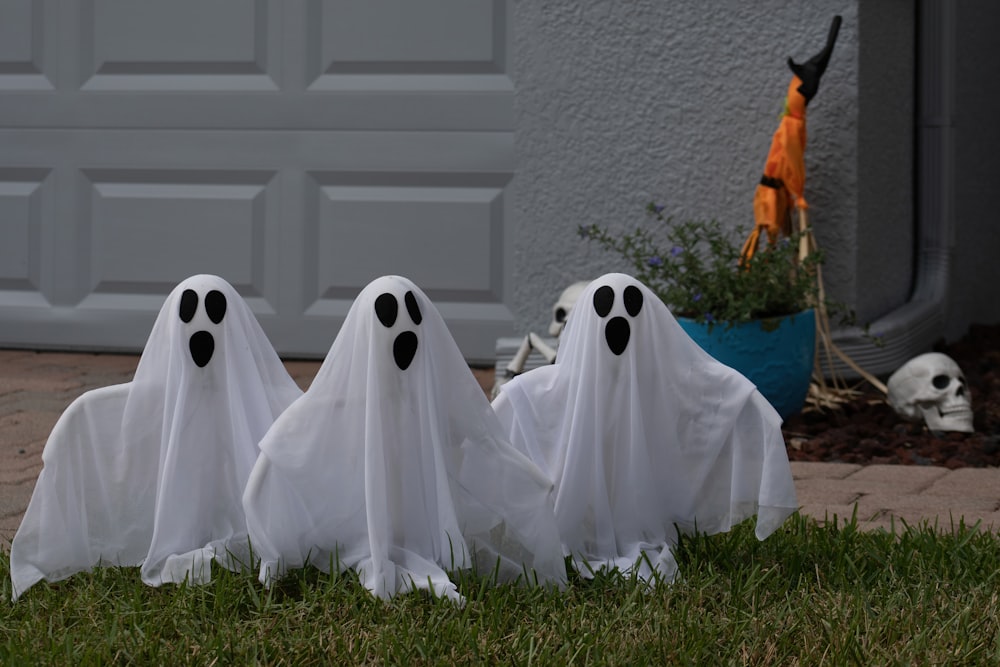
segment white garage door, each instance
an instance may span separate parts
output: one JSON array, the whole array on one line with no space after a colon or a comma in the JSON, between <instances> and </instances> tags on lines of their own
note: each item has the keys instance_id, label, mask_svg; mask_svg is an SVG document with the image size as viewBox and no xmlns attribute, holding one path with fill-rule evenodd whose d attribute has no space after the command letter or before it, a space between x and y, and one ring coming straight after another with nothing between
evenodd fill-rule
<instances>
[{"instance_id":1,"label":"white garage door","mask_svg":"<svg viewBox=\"0 0 1000 667\"><path fill-rule=\"evenodd\" d=\"M489 361L498 335L510 335L511 314L504 304L507 190L513 171L512 86L508 73L510 9L505 2L485 0L4 0L0 5L0 346L141 350L164 296L184 277L203 272L224 276L247 298L278 351L286 355L325 355L354 297L371 279L390 272L407 276L423 288L440 309L468 359Z\"/></svg>"}]
</instances>

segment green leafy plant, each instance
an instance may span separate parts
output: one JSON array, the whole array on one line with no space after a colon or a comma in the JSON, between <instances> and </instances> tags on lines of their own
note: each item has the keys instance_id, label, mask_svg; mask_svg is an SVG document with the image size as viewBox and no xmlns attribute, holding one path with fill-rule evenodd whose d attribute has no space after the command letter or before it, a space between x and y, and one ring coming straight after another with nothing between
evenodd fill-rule
<instances>
[{"instance_id":1,"label":"green leafy plant","mask_svg":"<svg viewBox=\"0 0 1000 667\"><path fill-rule=\"evenodd\" d=\"M794 314L813 306L819 297L813 270L823 261L820 252L811 253L804 260L798 261L799 232L774 244L763 244L749 261L741 262L742 241L747 230L737 228L731 232L724 229L718 221L695 220L676 222L663 215L663 207L650 202L646 209L656 226L639 226L633 231L618 236L595 224L578 227L580 236L625 259L631 264L634 277L643 282L667 304L675 315L688 317L700 322L733 324Z\"/></svg>"}]
</instances>

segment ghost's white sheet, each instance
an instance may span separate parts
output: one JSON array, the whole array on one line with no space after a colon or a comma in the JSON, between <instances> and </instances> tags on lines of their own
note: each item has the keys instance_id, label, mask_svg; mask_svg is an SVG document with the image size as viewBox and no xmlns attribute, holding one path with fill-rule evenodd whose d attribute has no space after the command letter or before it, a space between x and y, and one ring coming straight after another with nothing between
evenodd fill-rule
<instances>
[{"instance_id":1,"label":"ghost's white sheet","mask_svg":"<svg viewBox=\"0 0 1000 667\"><path fill-rule=\"evenodd\" d=\"M756 513L756 534L761 540L775 530L798 506L777 413L745 377L713 359L685 334L665 305L644 285L626 274L608 274L592 282L577 301L563 334L555 364L530 371L506 383L493 405L514 446L536 462L556 483L555 506L562 544L582 574L603 568L634 569L640 577L673 580L677 567L671 551L680 532L720 533Z\"/></svg>"},{"instance_id":2,"label":"ghost's white sheet","mask_svg":"<svg viewBox=\"0 0 1000 667\"><path fill-rule=\"evenodd\" d=\"M73 402L60 417L43 450L43 468L11 549L11 573L14 600L40 579L55 581L98 565L141 566L142 580L151 585L185 581L198 584L210 580L212 560L232 569L248 561L248 535L240 497L257 455L257 444L276 416L300 394L245 302L226 280L203 274L186 279L171 292L158 315L131 383L88 391Z\"/></svg>"},{"instance_id":3,"label":"ghost's white sheet","mask_svg":"<svg viewBox=\"0 0 1000 667\"><path fill-rule=\"evenodd\" d=\"M503 581L529 573L543 583L563 584L565 568L555 528L550 481L507 441L486 397L468 368L437 309L410 280L387 275L372 282L358 296L312 385L274 424L260 444L261 453L247 486L244 501L253 547L261 559L260 578L265 584L290 569L309 564L325 571L355 569L364 587L384 599L417 587L460 600L446 572L475 565L488 574L495 569Z\"/></svg>"}]
</instances>

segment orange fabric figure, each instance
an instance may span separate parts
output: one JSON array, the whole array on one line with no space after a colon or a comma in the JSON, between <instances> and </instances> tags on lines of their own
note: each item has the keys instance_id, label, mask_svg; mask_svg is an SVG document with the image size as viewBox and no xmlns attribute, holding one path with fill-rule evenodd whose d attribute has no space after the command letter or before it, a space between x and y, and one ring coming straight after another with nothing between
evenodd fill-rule
<instances>
[{"instance_id":1,"label":"orange fabric figure","mask_svg":"<svg viewBox=\"0 0 1000 667\"><path fill-rule=\"evenodd\" d=\"M791 213L793 209L804 209L808 207L804 197L805 175L804 153L806 142L806 106L817 91L820 78L827 66L840 25L840 16L833 20L825 49L801 66L790 59L787 63L794 73L787 91L784 109L779 126L774 134L761 180L756 189L753 202L755 226L742 249L741 258L743 262L750 260L758 247L762 232L766 231L769 243L773 243L782 235L790 235L792 230Z\"/></svg>"}]
</instances>

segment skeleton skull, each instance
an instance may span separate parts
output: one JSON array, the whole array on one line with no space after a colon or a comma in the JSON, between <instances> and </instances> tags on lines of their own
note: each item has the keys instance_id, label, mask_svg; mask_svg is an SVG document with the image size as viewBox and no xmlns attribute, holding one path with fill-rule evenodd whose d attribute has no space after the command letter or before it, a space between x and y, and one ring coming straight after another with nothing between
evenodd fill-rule
<instances>
[{"instance_id":1,"label":"skeleton skull","mask_svg":"<svg viewBox=\"0 0 1000 667\"><path fill-rule=\"evenodd\" d=\"M931 431L942 431L973 432L973 415L968 387L962 371L954 360L942 353L928 353L913 358L891 375L887 383L889 403L900 416L913 420L923 419Z\"/></svg>"},{"instance_id":2,"label":"skeleton skull","mask_svg":"<svg viewBox=\"0 0 1000 667\"><path fill-rule=\"evenodd\" d=\"M495 398L499 393L500 387L510 379L524 371L528 358L533 351L539 352L549 364L554 363L556 356L556 350L552 343L558 343L551 340L547 341L531 331L522 341L517 351L501 373L496 373L496 379L491 396ZM575 303L589 281L575 282L564 290L552 308L552 320L549 327L549 332L552 337L558 338Z\"/></svg>"},{"instance_id":3,"label":"skeleton skull","mask_svg":"<svg viewBox=\"0 0 1000 667\"><path fill-rule=\"evenodd\" d=\"M589 283L589 281L580 281L572 284L563 291L552 310L553 314L553 318L549 328L549 335L559 337L568 316L579 296Z\"/></svg>"}]
</instances>

